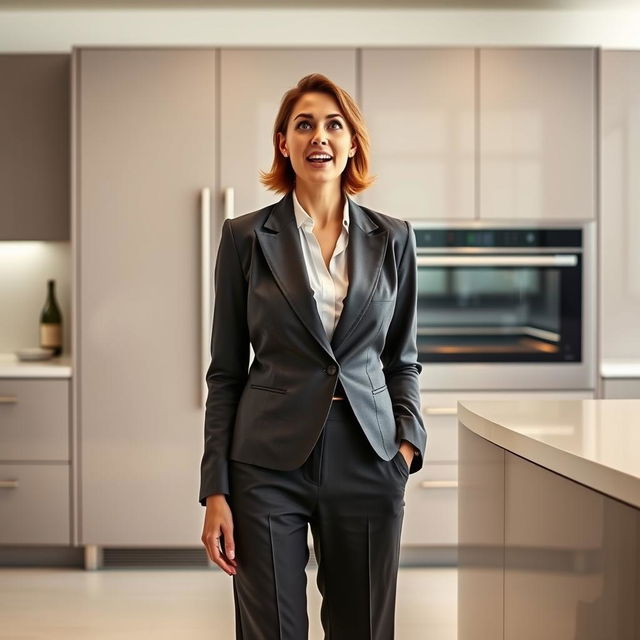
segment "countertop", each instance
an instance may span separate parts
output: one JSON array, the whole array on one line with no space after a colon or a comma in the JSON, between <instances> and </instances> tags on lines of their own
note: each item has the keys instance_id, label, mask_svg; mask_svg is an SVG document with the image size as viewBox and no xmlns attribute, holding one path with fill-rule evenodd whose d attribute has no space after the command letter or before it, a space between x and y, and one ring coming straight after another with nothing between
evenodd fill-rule
<instances>
[{"instance_id":1,"label":"countertop","mask_svg":"<svg viewBox=\"0 0 640 640\"><path fill-rule=\"evenodd\" d=\"M466 401L458 403L458 419L464 426L485 439L519 456L609 496L640 508L640 400L605 399L601 400L546 400Z\"/></svg>"},{"instance_id":2,"label":"countertop","mask_svg":"<svg viewBox=\"0 0 640 640\"><path fill-rule=\"evenodd\" d=\"M602 360L600 368L600 375L605 378L640 378L640 359L610 358Z\"/></svg>"},{"instance_id":3,"label":"countertop","mask_svg":"<svg viewBox=\"0 0 640 640\"><path fill-rule=\"evenodd\" d=\"M5 378L70 378L72 374L71 361L71 356L67 354L63 354L45 361L32 361L26 362L18 360L17 356L12 353L0 353L0 379Z\"/></svg>"}]
</instances>

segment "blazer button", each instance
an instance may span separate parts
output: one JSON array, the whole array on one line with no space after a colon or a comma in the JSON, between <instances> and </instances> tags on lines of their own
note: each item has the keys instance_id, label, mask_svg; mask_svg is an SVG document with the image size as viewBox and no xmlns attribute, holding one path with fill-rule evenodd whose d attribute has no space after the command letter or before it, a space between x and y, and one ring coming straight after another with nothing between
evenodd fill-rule
<instances>
[{"instance_id":1,"label":"blazer button","mask_svg":"<svg viewBox=\"0 0 640 640\"><path fill-rule=\"evenodd\" d=\"M334 375L337 373L337 369L336 365L332 364L330 364L326 369L327 374L330 375Z\"/></svg>"}]
</instances>

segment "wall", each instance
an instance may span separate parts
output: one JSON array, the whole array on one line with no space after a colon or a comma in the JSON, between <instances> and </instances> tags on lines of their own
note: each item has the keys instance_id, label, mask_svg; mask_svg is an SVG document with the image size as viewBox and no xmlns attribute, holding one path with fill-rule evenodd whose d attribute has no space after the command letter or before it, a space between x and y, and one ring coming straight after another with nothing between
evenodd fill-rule
<instances>
[{"instance_id":1,"label":"wall","mask_svg":"<svg viewBox=\"0 0 640 640\"><path fill-rule=\"evenodd\" d=\"M0 10L0 51L69 51L73 45L204 45L237 46L336 45L361 46L464 45L595 46L606 48L640 48L640 9L590 10L517 10L337 9L332 7L325 9L249 9L61 10Z\"/></svg>"}]
</instances>

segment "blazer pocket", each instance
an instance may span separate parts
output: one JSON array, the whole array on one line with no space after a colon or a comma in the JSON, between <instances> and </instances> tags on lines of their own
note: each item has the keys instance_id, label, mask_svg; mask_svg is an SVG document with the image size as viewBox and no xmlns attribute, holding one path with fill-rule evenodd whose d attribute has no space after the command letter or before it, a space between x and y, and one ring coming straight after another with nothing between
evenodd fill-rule
<instances>
[{"instance_id":1,"label":"blazer pocket","mask_svg":"<svg viewBox=\"0 0 640 640\"><path fill-rule=\"evenodd\" d=\"M375 395L387 389L387 385L386 384L376 389L373 389L372 392Z\"/></svg>"},{"instance_id":2,"label":"blazer pocket","mask_svg":"<svg viewBox=\"0 0 640 640\"><path fill-rule=\"evenodd\" d=\"M271 392L283 394L287 393L288 392L284 389L277 388L260 385L254 384L250 384L251 389L252 388L266 391Z\"/></svg>"}]
</instances>

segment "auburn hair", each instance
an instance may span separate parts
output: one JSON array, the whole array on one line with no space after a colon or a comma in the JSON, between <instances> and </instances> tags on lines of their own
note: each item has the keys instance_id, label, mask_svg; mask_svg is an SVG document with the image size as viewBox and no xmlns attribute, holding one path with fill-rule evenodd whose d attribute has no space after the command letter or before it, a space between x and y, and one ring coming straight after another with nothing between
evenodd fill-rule
<instances>
[{"instance_id":1,"label":"auburn hair","mask_svg":"<svg viewBox=\"0 0 640 640\"><path fill-rule=\"evenodd\" d=\"M370 140L360 109L350 95L324 75L314 72L301 78L296 86L286 91L282 98L275 122L273 133L274 157L270 172L260 171L260 182L275 193L288 193L294 189L296 176L289 158L283 156L278 147L278 132L286 136L287 127L294 107L300 97L307 93L316 92L327 94L335 99L355 139L357 147L355 155L349 159L341 176L341 189L351 195L359 193L370 186L376 178L369 175L369 160Z\"/></svg>"}]
</instances>

